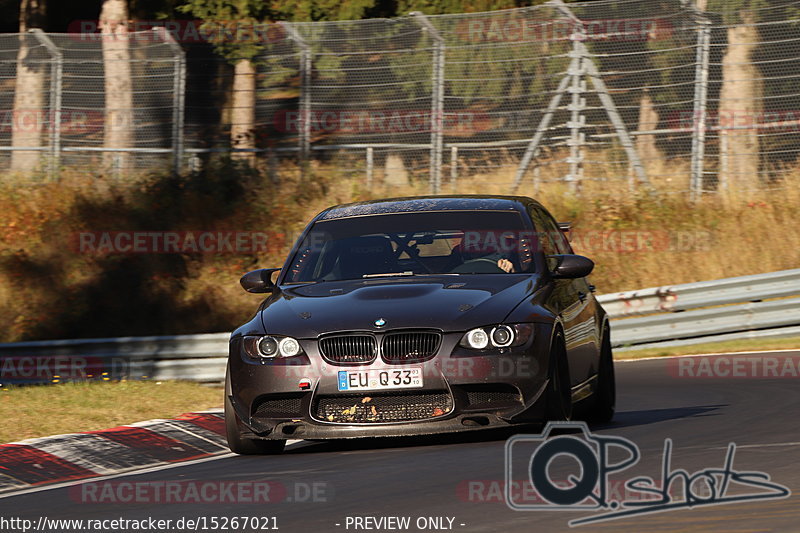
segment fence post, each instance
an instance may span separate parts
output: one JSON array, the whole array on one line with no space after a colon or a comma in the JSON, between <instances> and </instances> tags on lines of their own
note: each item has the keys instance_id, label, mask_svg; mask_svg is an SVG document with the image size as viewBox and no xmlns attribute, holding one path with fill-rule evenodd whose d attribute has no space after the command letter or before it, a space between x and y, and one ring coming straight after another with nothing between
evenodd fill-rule
<instances>
[{"instance_id":1,"label":"fence post","mask_svg":"<svg viewBox=\"0 0 800 533\"><path fill-rule=\"evenodd\" d=\"M310 130L311 86L310 88L311 78L312 58L310 46L291 23L285 22L280 22L281 26L285 29L289 37L301 50L299 69L300 79L300 88L299 109L300 115L299 148L301 168L305 168L309 158L310 152Z\"/></svg>"},{"instance_id":2,"label":"fence post","mask_svg":"<svg viewBox=\"0 0 800 533\"><path fill-rule=\"evenodd\" d=\"M455 193L458 174L458 146L451 146L450 176L452 189Z\"/></svg>"},{"instance_id":3,"label":"fence post","mask_svg":"<svg viewBox=\"0 0 800 533\"><path fill-rule=\"evenodd\" d=\"M693 129L691 159L691 178L690 197L693 202L699 198L703 190L704 158L707 115L707 103L710 45L710 21L697 12L698 22L701 26L698 30L697 56L696 63L693 120Z\"/></svg>"},{"instance_id":4,"label":"fence post","mask_svg":"<svg viewBox=\"0 0 800 533\"><path fill-rule=\"evenodd\" d=\"M612 123L615 133L627 155L629 162L640 185L650 185L643 165L615 103L601 75L583 38L586 32L584 22L576 16L562 0L549 0L546 5L550 5L568 18L572 20L578 30L572 37L574 42L574 48L572 54L573 62L579 61L577 69L589 78L606 114ZM522 177L518 170L515 186L517 186ZM564 90L559 86L559 91ZM574 70L571 65L570 71Z\"/></svg>"},{"instance_id":5,"label":"fence post","mask_svg":"<svg viewBox=\"0 0 800 533\"><path fill-rule=\"evenodd\" d=\"M540 145L543 138L549 127L553 117L559 106L570 80L569 76L565 76L560 80L559 85L545 110L533 136L526 149L519 163L512 188L512 192L516 192L531 162L538 154L540 150ZM573 57L568 68L570 70L577 68L577 59Z\"/></svg>"},{"instance_id":6,"label":"fence post","mask_svg":"<svg viewBox=\"0 0 800 533\"><path fill-rule=\"evenodd\" d=\"M373 182L374 162L374 148L370 146L366 148L366 181L367 189L371 191Z\"/></svg>"},{"instance_id":7,"label":"fence post","mask_svg":"<svg viewBox=\"0 0 800 533\"><path fill-rule=\"evenodd\" d=\"M727 129L719 129L719 156L718 191L723 193L727 192L728 186L728 179L730 170L729 165L729 156L728 133Z\"/></svg>"},{"instance_id":8,"label":"fence post","mask_svg":"<svg viewBox=\"0 0 800 533\"><path fill-rule=\"evenodd\" d=\"M572 116L567 124L571 133L569 141L570 149L570 172L565 179L575 191L576 187L576 177L580 178L582 167L582 149L585 143L585 134L580 130L586 127L585 118L581 113L585 104L582 95L588 91L587 84L581 78L588 77L606 113L614 128L616 135L625 151L639 183L649 185L645 170L637 153L626 127L593 59L589 50L583 42L585 31L584 22L577 18L562 0L551 0L544 5L550 5L567 17L575 24L577 31L572 34L573 49L570 53L571 61L566 75L562 78L543 115L533 137L529 143L518 166L511 191L517 191L532 160L538 155L541 143L560 104L561 100L566 92L572 93L572 100L568 107Z\"/></svg>"},{"instance_id":9,"label":"fence post","mask_svg":"<svg viewBox=\"0 0 800 533\"><path fill-rule=\"evenodd\" d=\"M173 122L172 126L173 169L176 174L181 173L185 144L185 104L186 82L186 60L184 51L174 38L171 32L162 27L154 29L161 33L163 38L170 46L174 54L175 72L173 83Z\"/></svg>"},{"instance_id":10,"label":"fence post","mask_svg":"<svg viewBox=\"0 0 800 533\"><path fill-rule=\"evenodd\" d=\"M581 184L581 180L583 176L583 148L585 144L585 133L581 130L585 126L586 118L582 113L586 108L586 100L583 96L586 92L586 84L583 78L585 74L585 59L581 50L578 45L582 36L582 31L572 33L573 44L573 55L575 62L571 64L567 74L571 77L571 84L567 90L571 93L571 102L568 107L570 111L570 120L568 124L570 131L569 147L570 151L569 162L569 172L565 179L572 193L576 193Z\"/></svg>"},{"instance_id":11,"label":"fence post","mask_svg":"<svg viewBox=\"0 0 800 533\"><path fill-rule=\"evenodd\" d=\"M586 72L593 85L602 105L614 128L615 133L626 153L629 161L633 169L638 185L643 185L650 186L644 167L628 132L624 122L597 67L594 62L586 59L585 64ZM588 58L589 52L582 41L579 45Z\"/></svg>"},{"instance_id":12,"label":"fence post","mask_svg":"<svg viewBox=\"0 0 800 533\"><path fill-rule=\"evenodd\" d=\"M63 53L41 29L32 29L28 31L48 50L51 57L50 106L51 110L49 147L50 151L50 159L48 172L50 180L55 180L60 166L61 142L62 102L63 74Z\"/></svg>"},{"instance_id":13,"label":"fence post","mask_svg":"<svg viewBox=\"0 0 800 533\"><path fill-rule=\"evenodd\" d=\"M410 14L430 36L434 42L432 68L431 140L431 150L430 154L431 166L430 186L432 194L438 194L441 189L441 171L443 155L443 128L444 96L445 40L422 12L412 12Z\"/></svg>"}]
</instances>

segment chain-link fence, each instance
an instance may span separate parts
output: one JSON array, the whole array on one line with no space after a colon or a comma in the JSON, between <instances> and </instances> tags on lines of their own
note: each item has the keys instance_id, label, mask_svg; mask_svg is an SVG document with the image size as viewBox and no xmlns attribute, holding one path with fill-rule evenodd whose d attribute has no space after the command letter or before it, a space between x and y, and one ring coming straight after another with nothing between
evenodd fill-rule
<instances>
[{"instance_id":1,"label":"chain-link fence","mask_svg":"<svg viewBox=\"0 0 800 533\"><path fill-rule=\"evenodd\" d=\"M0 35L0 81L6 88L0 95L0 168L21 172L48 172L52 177L63 169L91 170L171 168L175 154L182 150L185 63L183 50L167 32L157 30L134 33L123 42L117 38L95 34L47 34L34 29L28 34Z\"/></svg>"},{"instance_id":2,"label":"chain-link fence","mask_svg":"<svg viewBox=\"0 0 800 533\"><path fill-rule=\"evenodd\" d=\"M620 191L646 188L697 195L728 189L744 191L766 186L782 186L794 176L800 146L800 94L794 81L799 77L800 1L711 2L731 9L701 11L689 0L604 0L572 4L553 0L540 6L494 12L432 16L416 13L393 19L311 23L276 23L258 44L262 51L251 61L256 68L255 120L248 127L257 162L285 165L310 162L318 170L361 181L368 187L392 187L425 182L433 192L478 190L534 192L545 184L561 184L576 191L620 185ZM235 62L215 56L209 44L190 45L172 30L152 31L149 39L131 39L129 69L133 87L130 112L131 146L109 147L108 83L103 78L109 62L102 38L82 40L74 35L0 36L0 82L13 89L21 62L20 43L27 42L28 63L41 65L39 93L45 102L37 151L64 166L109 163L146 169L169 162L182 169L197 168L210 153L231 151L230 133L237 125ZM0 105L8 117L0 134L0 165L10 169L24 137L12 139L22 104L9 89L0 95ZM89 128L78 131L67 117L73 112L87 112ZM60 121L51 111L60 108Z\"/></svg>"}]
</instances>

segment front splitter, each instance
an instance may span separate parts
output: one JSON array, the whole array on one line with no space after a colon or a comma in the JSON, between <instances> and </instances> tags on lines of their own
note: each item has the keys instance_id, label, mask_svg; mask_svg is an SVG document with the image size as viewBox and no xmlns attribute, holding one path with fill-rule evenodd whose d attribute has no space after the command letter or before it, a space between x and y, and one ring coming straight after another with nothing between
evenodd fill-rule
<instances>
[{"instance_id":1,"label":"front splitter","mask_svg":"<svg viewBox=\"0 0 800 533\"><path fill-rule=\"evenodd\" d=\"M365 438L374 437L399 437L453 433L505 428L523 424L506 420L494 414L478 413L471 413L434 421L422 421L386 424L343 424L321 423L314 421L279 421L269 433L256 435L250 433L245 437L269 440L298 439L315 440ZM524 424L531 424L529 420Z\"/></svg>"}]
</instances>

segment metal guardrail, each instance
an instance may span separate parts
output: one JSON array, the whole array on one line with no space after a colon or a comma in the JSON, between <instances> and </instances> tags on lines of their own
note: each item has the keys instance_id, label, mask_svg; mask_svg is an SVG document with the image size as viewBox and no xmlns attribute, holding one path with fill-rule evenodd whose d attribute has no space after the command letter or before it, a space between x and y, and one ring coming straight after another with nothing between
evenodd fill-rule
<instances>
[{"instance_id":1,"label":"metal guardrail","mask_svg":"<svg viewBox=\"0 0 800 533\"><path fill-rule=\"evenodd\" d=\"M800 298L790 298L800 295L800 268L770 273L677 285L657 287L599 296L598 299L612 318L612 345L620 350L660 346L675 346L747 338L765 338L797 335L800 324Z\"/></svg>"},{"instance_id":2,"label":"metal guardrail","mask_svg":"<svg viewBox=\"0 0 800 533\"><path fill-rule=\"evenodd\" d=\"M665 286L601 295L598 299L612 319L668 311L681 311L694 308L735 303L760 301L766 299L800 295L800 269L775 272L669 286Z\"/></svg>"},{"instance_id":3,"label":"metal guardrail","mask_svg":"<svg viewBox=\"0 0 800 533\"><path fill-rule=\"evenodd\" d=\"M223 379L226 365L230 333L197 334L196 335L110 338L23 342L0 344L0 383L44 383L85 378L115 380L121 379L184 380L203 382L219 382Z\"/></svg>"},{"instance_id":4,"label":"metal guardrail","mask_svg":"<svg viewBox=\"0 0 800 533\"><path fill-rule=\"evenodd\" d=\"M659 346L674 346L751 338L764 338L800 335L800 269L772 273L645 289L598 296L599 300L612 318L612 343L618 351ZM228 350L229 332L195 335L40 341L0 344L0 383L45 383L85 378L114 380L119 379L188 380L202 382L219 382L223 379Z\"/></svg>"}]
</instances>

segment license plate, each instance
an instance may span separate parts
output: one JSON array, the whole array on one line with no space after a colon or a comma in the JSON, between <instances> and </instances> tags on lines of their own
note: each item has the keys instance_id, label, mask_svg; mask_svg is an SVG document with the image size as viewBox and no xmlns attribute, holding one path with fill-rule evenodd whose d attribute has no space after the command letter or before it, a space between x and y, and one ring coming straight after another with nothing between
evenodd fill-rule
<instances>
[{"instance_id":1,"label":"license plate","mask_svg":"<svg viewBox=\"0 0 800 533\"><path fill-rule=\"evenodd\" d=\"M410 368L378 370L348 371L338 371L338 391L346 391L379 390L413 388L419 388L423 386L422 368L418 367Z\"/></svg>"}]
</instances>

